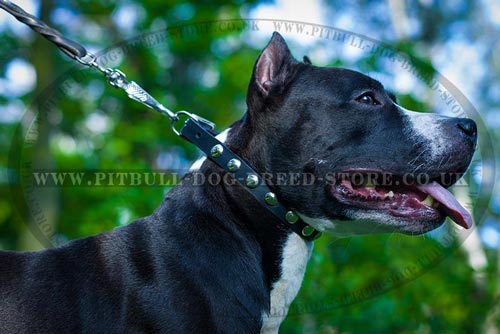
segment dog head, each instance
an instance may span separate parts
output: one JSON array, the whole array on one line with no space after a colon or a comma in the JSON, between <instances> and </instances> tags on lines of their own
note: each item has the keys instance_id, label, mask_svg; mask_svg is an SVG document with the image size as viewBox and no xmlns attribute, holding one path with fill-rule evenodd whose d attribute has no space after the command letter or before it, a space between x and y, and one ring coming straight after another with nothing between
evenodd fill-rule
<instances>
[{"instance_id":1,"label":"dog head","mask_svg":"<svg viewBox=\"0 0 500 334\"><path fill-rule=\"evenodd\" d=\"M346 235L381 232L398 232L410 234L424 233L441 225L447 216L463 227L471 227L472 219L446 188L452 185L465 173L474 152L477 138L476 124L470 119L446 117L434 114L413 112L398 105L394 96L386 91L381 83L356 71L339 68L326 68L313 66L306 57L302 63L294 59L282 37L276 33L257 59L249 86L247 98L248 111L237 131L233 131L229 140L258 171L268 175L267 181L283 204L297 212L308 223L321 231L338 235Z\"/></svg>"}]
</instances>

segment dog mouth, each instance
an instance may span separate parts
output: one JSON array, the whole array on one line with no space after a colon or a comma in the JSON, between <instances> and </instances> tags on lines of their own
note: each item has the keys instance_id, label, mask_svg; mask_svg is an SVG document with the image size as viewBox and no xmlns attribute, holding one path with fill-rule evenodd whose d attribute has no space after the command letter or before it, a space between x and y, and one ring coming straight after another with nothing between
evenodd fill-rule
<instances>
[{"instance_id":1,"label":"dog mouth","mask_svg":"<svg viewBox=\"0 0 500 334\"><path fill-rule=\"evenodd\" d=\"M458 226L468 229L472 226L472 216L440 182L431 179L424 183L420 183L406 178L387 173L350 172L342 174L331 187L331 195L339 202L348 206L364 209L381 211L398 218L414 222L433 222L441 220L448 215Z\"/></svg>"}]
</instances>

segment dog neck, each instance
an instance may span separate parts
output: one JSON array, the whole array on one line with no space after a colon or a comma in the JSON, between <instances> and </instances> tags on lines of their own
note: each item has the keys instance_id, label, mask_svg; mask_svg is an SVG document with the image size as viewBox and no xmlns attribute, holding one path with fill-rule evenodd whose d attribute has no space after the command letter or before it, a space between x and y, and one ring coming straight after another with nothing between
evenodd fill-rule
<instances>
[{"instance_id":1,"label":"dog neck","mask_svg":"<svg viewBox=\"0 0 500 334\"><path fill-rule=\"evenodd\" d=\"M305 240L295 233L280 224L275 217L262 207L238 184L228 185L224 184L220 188L209 186L208 193L216 196L220 203L227 205L224 220L233 222L239 225L237 228L249 234L259 243L262 260L262 269L267 279L266 285L269 289L269 308L262 310L262 334L277 334L280 325L286 316L290 305L299 291L304 275L307 263L311 254L313 243ZM203 173L215 172L213 168L202 166ZM224 201L219 197L224 195ZM210 161L206 164L213 165Z\"/></svg>"},{"instance_id":2,"label":"dog neck","mask_svg":"<svg viewBox=\"0 0 500 334\"><path fill-rule=\"evenodd\" d=\"M310 257L313 243L304 240L298 235L285 227L257 203L249 204L255 201L244 191L240 192L240 186L236 185L226 190L232 200L240 203L234 203L234 207L246 216L242 220L254 227L255 234L263 251L263 268L269 280L270 294L270 310L263 314L263 326L261 332L266 334L277 333L280 325L288 312L289 307L299 291L304 275L307 263Z\"/></svg>"},{"instance_id":3,"label":"dog neck","mask_svg":"<svg viewBox=\"0 0 500 334\"><path fill-rule=\"evenodd\" d=\"M238 183L222 182L217 185L206 184L204 193L210 200L223 203L227 206L224 210L224 220L234 222L247 233L251 234L260 245L262 257L262 269L267 279L266 283L269 289L269 308L264 310L262 314L262 325L261 334L271 334L278 333L279 326L287 314L290 305L299 291L304 275L307 263L310 257L313 243L304 240L285 226L264 208L244 189ZM190 171L194 173L199 173L208 178L211 174L220 176L223 181L225 172L207 159L203 158L193 164ZM218 135L218 139L224 142L228 135L229 129Z\"/></svg>"},{"instance_id":4,"label":"dog neck","mask_svg":"<svg viewBox=\"0 0 500 334\"><path fill-rule=\"evenodd\" d=\"M268 334L278 333L279 328L300 288L311 252L313 243L304 240L289 229L283 226L280 222L258 203L243 189L237 184L229 184L222 182L218 188L225 200L218 203L227 203L228 207L226 211L231 212L233 219L246 227L255 237L261 247L262 255L262 268L267 278L267 285L269 289L269 308L262 311L262 323L261 334ZM202 173L205 177L213 173L223 176L224 172L205 158L201 158L191 166L190 172ZM217 136L220 141L226 142L231 129L227 129ZM214 195L218 192L214 189L208 189L207 194ZM232 126L238 128L242 123L237 123Z\"/></svg>"}]
</instances>

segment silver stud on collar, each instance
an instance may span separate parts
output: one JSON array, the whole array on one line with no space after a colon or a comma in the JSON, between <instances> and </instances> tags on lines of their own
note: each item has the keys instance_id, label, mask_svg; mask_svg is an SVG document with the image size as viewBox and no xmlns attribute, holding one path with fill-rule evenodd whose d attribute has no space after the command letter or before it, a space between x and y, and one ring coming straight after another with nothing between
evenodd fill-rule
<instances>
[{"instance_id":1,"label":"silver stud on collar","mask_svg":"<svg viewBox=\"0 0 500 334\"><path fill-rule=\"evenodd\" d=\"M221 156L221 155L223 151L224 150L222 145L220 144L215 144L217 145L213 146L210 152L210 153L213 158L217 158L217 157Z\"/></svg>"},{"instance_id":2,"label":"silver stud on collar","mask_svg":"<svg viewBox=\"0 0 500 334\"><path fill-rule=\"evenodd\" d=\"M266 192L264 199L267 204L271 206L274 206L278 204L278 201L276 195L272 192L268 192L267 194Z\"/></svg>"},{"instance_id":3,"label":"silver stud on collar","mask_svg":"<svg viewBox=\"0 0 500 334\"><path fill-rule=\"evenodd\" d=\"M293 224L297 222L299 218L297 214L296 213L292 211L288 211L285 215L285 219L288 223Z\"/></svg>"},{"instance_id":4,"label":"silver stud on collar","mask_svg":"<svg viewBox=\"0 0 500 334\"><path fill-rule=\"evenodd\" d=\"M249 174L251 175L248 175L245 181L245 183L247 187L252 189L257 187L259 183L259 181L258 176L254 174Z\"/></svg>"},{"instance_id":5,"label":"silver stud on collar","mask_svg":"<svg viewBox=\"0 0 500 334\"><path fill-rule=\"evenodd\" d=\"M232 172L235 172L239 170L241 166L241 161L233 158L234 159L229 160L227 164L228 169Z\"/></svg>"},{"instance_id":6,"label":"silver stud on collar","mask_svg":"<svg viewBox=\"0 0 500 334\"><path fill-rule=\"evenodd\" d=\"M302 235L307 237L313 234L315 230L313 227L308 225L309 226L305 226L302 231Z\"/></svg>"}]
</instances>

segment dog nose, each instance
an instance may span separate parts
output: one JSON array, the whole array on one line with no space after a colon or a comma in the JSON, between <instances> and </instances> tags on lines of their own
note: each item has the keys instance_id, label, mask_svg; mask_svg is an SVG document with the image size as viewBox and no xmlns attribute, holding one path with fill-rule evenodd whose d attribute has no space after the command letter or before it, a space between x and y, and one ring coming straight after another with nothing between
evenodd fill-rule
<instances>
[{"instance_id":1,"label":"dog nose","mask_svg":"<svg viewBox=\"0 0 500 334\"><path fill-rule=\"evenodd\" d=\"M464 134L468 137L474 140L477 138L477 127L476 123L472 120L467 118L459 118L456 124L456 125L462 132Z\"/></svg>"}]
</instances>

